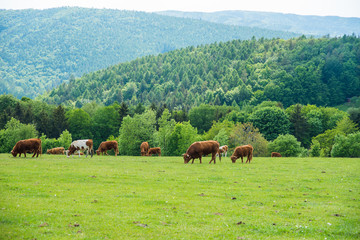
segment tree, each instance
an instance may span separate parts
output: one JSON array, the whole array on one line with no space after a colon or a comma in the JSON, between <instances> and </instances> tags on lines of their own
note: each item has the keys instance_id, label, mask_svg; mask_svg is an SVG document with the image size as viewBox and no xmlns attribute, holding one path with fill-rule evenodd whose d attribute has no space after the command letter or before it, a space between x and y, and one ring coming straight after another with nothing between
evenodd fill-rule
<instances>
[{"instance_id":1,"label":"tree","mask_svg":"<svg viewBox=\"0 0 360 240\"><path fill-rule=\"evenodd\" d=\"M184 153L185 153L188 148L191 144L197 140L197 130L193 127L191 126L190 122L183 122L181 123L176 123L173 131L170 136L169 142L170 142L168 151L170 155L175 156L179 156Z\"/></svg>"},{"instance_id":2,"label":"tree","mask_svg":"<svg viewBox=\"0 0 360 240\"><path fill-rule=\"evenodd\" d=\"M303 144L304 147L309 147L310 143L309 132L309 125L304 115L301 110L302 109L302 105L298 104L294 105L293 106L293 107L289 114L290 127L290 131L297 139L299 141Z\"/></svg>"},{"instance_id":3,"label":"tree","mask_svg":"<svg viewBox=\"0 0 360 240\"><path fill-rule=\"evenodd\" d=\"M305 149L301 147L301 143L297 141L297 140L293 135L287 134L285 135L280 135L273 141L268 144L268 148L270 153L273 152L279 152L282 156L289 157L296 157Z\"/></svg>"},{"instance_id":4,"label":"tree","mask_svg":"<svg viewBox=\"0 0 360 240\"><path fill-rule=\"evenodd\" d=\"M20 121L14 118L11 118L11 120L7 122L4 129L0 130L0 152L5 153L9 153L17 142L20 140L22 140L31 138L35 138L39 135L34 125L30 124L24 124L20 123Z\"/></svg>"},{"instance_id":5,"label":"tree","mask_svg":"<svg viewBox=\"0 0 360 240\"><path fill-rule=\"evenodd\" d=\"M174 129L176 123L174 119L170 119L171 115L168 109L164 109L162 116L158 119L159 128L158 132L156 134L156 142L158 145L162 150L162 155L170 155L169 149L170 141L170 137Z\"/></svg>"},{"instance_id":6,"label":"tree","mask_svg":"<svg viewBox=\"0 0 360 240\"><path fill-rule=\"evenodd\" d=\"M309 152L311 157L319 157L320 155L321 148L320 145L319 141L315 140L313 140L311 146L310 150Z\"/></svg>"},{"instance_id":7,"label":"tree","mask_svg":"<svg viewBox=\"0 0 360 240\"><path fill-rule=\"evenodd\" d=\"M355 132L357 133L350 134L346 136L342 135L336 135L333 147L331 151L331 156L334 157L360 157L360 132Z\"/></svg>"},{"instance_id":8,"label":"tree","mask_svg":"<svg viewBox=\"0 0 360 240\"><path fill-rule=\"evenodd\" d=\"M249 144L253 146L254 150L253 155L256 156L266 156L267 154L267 147L268 143L267 141L262 135L259 131L259 129L255 128L252 123L238 123L232 130L230 135L229 138L229 147L231 148L235 148L238 146L244 145L248 145Z\"/></svg>"},{"instance_id":9,"label":"tree","mask_svg":"<svg viewBox=\"0 0 360 240\"><path fill-rule=\"evenodd\" d=\"M125 155L140 155L140 147L141 143L147 141L151 146L153 143L153 136L155 132L155 128L156 120L155 114L152 110L148 110L141 114L136 114L132 117L128 116L124 117L122 124L119 131L119 150L120 154Z\"/></svg>"},{"instance_id":10,"label":"tree","mask_svg":"<svg viewBox=\"0 0 360 240\"><path fill-rule=\"evenodd\" d=\"M105 107L102 107L97 110L92 118L92 131L94 143L94 146L98 146L101 142L106 140L110 135L116 135L119 131L120 124L119 119L120 117L118 112L115 106L109 106Z\"/></svg>"},{"instance_id":11,"label":"tree","mask_svg":"<svg viewBox=\"0 0 360 240\"><path fill-rule=\"evenodd\" d=\"M348 115L349 113L349 118L360 127L360 108L349 108L347 111Z\"/></svg>"},{"instance_id":12,"label":"tree","mask_svg":"<svg viewBox=\"0 0 360 240\"><path fill-rule=\"evenodd\" d=\"M257 127L267 140L272 140L276 139L280 135L289 133L289 129L290 123L288 117L285 112L281 109L277 107L267 107L263 108L260 108L250 115L249 120L253 123L255 127Z\"/></svg>"},{"instance_id":13,"label":"tree","mask_svg":"<svg viewBox=\"0 0 360 240\"><path fill-rule=\"evenodd\" d=\"M59 105L58 107L53 110L53 119L52 123L53 133L53 137L59 137L62 132L66 129L68 128L65 113L65 109L61 106L63 105Z\"/></svg>"},{"instance_id":14,"label":"tree","mask_svg":"<svg viewBox=\"0 0 360 240\"><path fill-rule=\"evenodd\" d=\"M75 109L66 113L67 120L69 125L69 132L71 133L72 137L74 140L83 139L89 139L93 137L91 129L91 119L88 113L81 109Z\"/></svg>"},{"instance_id":15,"label":"tree","mask_svg":"<svg viewBox=\"0 0 360 240\"><path fill-rule=\"evenodd\" d=\"M193 107L189 112L189 117L191 125L198 129L199 133L202 133L207 131L211 128L212 122L216 119L215 116L215 110L214 106L207 105L203 104L202 104L198 107Z\"/></svg>"}]
</instances>

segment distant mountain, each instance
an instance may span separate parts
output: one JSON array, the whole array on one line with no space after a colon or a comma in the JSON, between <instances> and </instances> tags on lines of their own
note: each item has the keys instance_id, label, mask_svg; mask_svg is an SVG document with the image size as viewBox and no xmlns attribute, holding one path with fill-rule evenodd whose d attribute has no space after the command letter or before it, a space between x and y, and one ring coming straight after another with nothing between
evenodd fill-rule
<instances>
[{"instance_id":1,"label":"distant mountain","mask_svg":"<svg viewBox=\"0 0 360 240\"><path fill-rule=\"evenodd\" d=\"M344 36L340 38L324 38L316 39L303 37L287 40L278 39L238 40L201 46L197 48L191 47L173 51L155 56L149 56L112 66L105 69L87 74L80 78L72 80L67 84L63 84L38 98L48 103L81 106L86 103L93 101L107 105L117 102L126 102L131 105L141 104L148 105L153 103L156 105L165 104L172 109L188 109L203 103L215 105L241 105L249 103L255 105L264 101L269 100L282 102L285 107L298 103L305 104L315 104L319 106L335 106L354 96L359 96L360 90L360 38L352 36Z\"/></svg>"},{"instance_id":2,"label":"distant mountain","mask_svg":"<svg viewBox=\"0 0 360 240\"><path fill-rule=\"evenodd\" d=\"M251 27L243 27L218 24L205 21L164 16L152 13L103 9L69 8L56 8L43 10L0 10L0 94L10 93L19 98L26 96L32 98L60 84L65 81L89 72L104 68L114 64L131 60L147 55L154 55L180 48L236 39L265 38L281 38L288 39L299 35L293 33L269 30Z\"/></svg>"},{"instance_id":3,"label":"distant mountain","mask_svg":"<svg viewBox=\"0 0 360 240\"><path fill-rule=\"evenodd\" d=\"M163 15L202 20L212 22L238 26L257 27L281 31L285 31L317 36L321 36L330 35L330 37L355 34L356 36L360 35L360 18L350 18L331 16L319 16L287 14L266 12L244 11L222 11L209 13L199 12L164 11L156 13Z\"/></svg>"}]
</instances>

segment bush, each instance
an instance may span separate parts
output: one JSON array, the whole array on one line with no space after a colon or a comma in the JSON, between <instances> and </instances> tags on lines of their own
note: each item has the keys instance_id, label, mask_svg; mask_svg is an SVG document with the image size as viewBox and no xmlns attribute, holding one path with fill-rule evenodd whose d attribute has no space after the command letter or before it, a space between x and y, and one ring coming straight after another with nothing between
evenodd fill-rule
<instances>
[{"instance_id":1,"label":"bush","mask_svg":"<svg viewBox=\"0 0 360 240\"><path fill-rule=\"evenodd\" d=\"M342 135L337 135L335 138L335 143L331 151L331 156L334 157L360 157L360 132L355 132L357 133L350 134L346 136Z\"/></svg>"},{"instance_id":2,"label":"bush","mask_svg":"<svg viewBox=\"0 0 360 240\"><path fill-rule=\"evenodd\" d=\"M304 148L300 146L301 144L293 135L287 134L285 135L280 135L273 141L268 144L268 145L269 152L277 152L281 153L282 156L289 157L296 157L304 151Z\"/></svg>"}]
</instances>

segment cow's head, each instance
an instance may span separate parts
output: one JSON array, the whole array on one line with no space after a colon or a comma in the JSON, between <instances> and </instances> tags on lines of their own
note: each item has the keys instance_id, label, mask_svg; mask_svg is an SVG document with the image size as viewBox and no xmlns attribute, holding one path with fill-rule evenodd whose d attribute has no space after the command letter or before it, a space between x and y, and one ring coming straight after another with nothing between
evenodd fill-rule
<instances>
[{"instance_id":1,"label":"cow's head","mask_svg":"<svg viewBox=\"0 0 360 240\"><path fill-rule=\"evenodd\" d=\"M191 156L189 154L185 153L184 155L183 153L184 162L185 164L189 162L191 160Z\"/></svg>"},{"instance_id":2,"label":"cow's head","mask_svg":"<svg viewBox=\"0 0 360 240\"><path fill-rule=\"evenodd\" d=\"M96 154L99 155L100 155L100 151L98 150L96 150Z\"/></svg>"},{"instance_id":3,"label":"cow's head","mask_svg":"<svg viewBox=\"0 0 360 240\"><path fill-rule=\"evenodd\" d=\"M16 151L15 153L13 149L11 152L11 153L15 158L17 154Z\"/></svg>"},{"instance_id":4,"label":"cow's head","mask_svg":"<svg viewBox=\"0 0 360 240\"><path fill-rule=\"evenodd\" d=\"M234 163L235 163L238 158L234 156L229 157L231 158L233 164Z\"/></svg>"}]
</instances>

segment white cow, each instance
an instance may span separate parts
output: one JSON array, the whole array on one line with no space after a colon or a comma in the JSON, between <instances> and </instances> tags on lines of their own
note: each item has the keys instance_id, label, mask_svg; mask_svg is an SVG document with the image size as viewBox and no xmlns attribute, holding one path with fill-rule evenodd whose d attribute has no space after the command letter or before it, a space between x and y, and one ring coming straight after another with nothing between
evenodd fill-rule
<instances>
[{"instance_id":1,"label":"white cow","mask_svg":"<svg viewBox=\"0 0 360 240\"><path fill-rule=\"evenodd\" d=\"M68 157L74 153L76 151L78 151L79 152L79 156L80 158L80 151L86 151L86 156L87 158L89 151L91 155L92 158L93 154L93 140L91 139L87 139L85 140L81 140L73 141L70 146L68 150L66 152L67 157Z\"/></svg>"}]
</instances>

